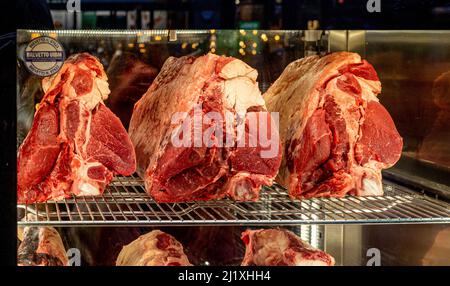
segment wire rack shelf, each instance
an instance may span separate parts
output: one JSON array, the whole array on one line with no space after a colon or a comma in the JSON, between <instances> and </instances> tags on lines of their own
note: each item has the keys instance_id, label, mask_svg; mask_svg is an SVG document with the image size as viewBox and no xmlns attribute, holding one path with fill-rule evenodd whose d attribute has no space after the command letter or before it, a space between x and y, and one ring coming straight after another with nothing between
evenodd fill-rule
<instances>
[{"instance_id":1,"label":"wire rack shelf","mask_svg":"<svg viewBox=\"0 0 450 286\"><path fill-rule=\"evenodd\" d=\"M290 199L285 189L278 185L262 188L259 202L237 202L227 199L211 201L182 203L157 203L149 197L145 191L143 181L136 176L129 177L116 177L106 190L102 196L90 197L75 197L56 202L52 201L27 205L18 205L18 225L63 226L126 226L187 225L289 225L312 224L377 224L400 223L450 223L450 204L407 189L388 181L383 181L385 194L381 197L356 197L350 196L343 198L318 198L306 200L294 200ZM29 219L28 214L33 214L34 219Z\"/></svg>"}]
</instances>

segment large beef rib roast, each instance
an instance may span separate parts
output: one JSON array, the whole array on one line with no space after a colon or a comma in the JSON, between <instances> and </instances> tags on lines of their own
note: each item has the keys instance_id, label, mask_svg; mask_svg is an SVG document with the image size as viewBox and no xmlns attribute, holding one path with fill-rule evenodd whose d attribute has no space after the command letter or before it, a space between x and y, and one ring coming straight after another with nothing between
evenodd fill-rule
<instances>
[{"instance_id":1,"label":"large beef rib roast","mask_svg":"<svg viewBox=\"0 0 450 286\"><path fill-rule=\"evenodd\" d=\"M49 200L60 200L73 194L79 196L101 194L106 186L112 179L115 174L130 175L135 171L136 160L133 147L126 131L119 120L102 102L108 97L109 91L106 75L102 66L96 58L86 53L74 55L67 59L60 71L51 77L44 78L42 83L45 94L36 111L31 129L19 149L17 165L18 173L18 203L24 203L43 202Z\"/></svg>"},{"instance_id":2,"label":"large beef rib roast","mask_svg":"<svg viewBox=\"0 0 450 286\"><path fill-rule=\"evenodd\" d=\"M184 252L183 245L172 236L159 230L154 230L139 237L129 244L123 247L116 260L116 266L192 266Z\"/></svg>"},{"instance_id":3,"label":"large beef rib roast","mask_svg":"<svg viewBox=\"0 0 450 286\"><path fill-rule=\"evenodd\" d=\"M388 111L381 105L377 96L381 91L381 83L374 68L356 53L338 52L321 57L311 56L297 60L288 65L281 75L264 95L268 111L279 112L280 118L280 137L282 141L284 154L279 174L279 182L288 187L290 196L296 198L327 197L341 197L347 194L364 196L369 195L383 195L381 170L392 166L400 159L403 142Z\"/></svg>"},{"instance_id":4,"label":"large beef rib roast","mask_svg":"<svg viewBox=\"0 0 450 286\"><path fill-rule=\"evenodd\" d=\"M171 57L166 60L159 74L146 93L135 105L130 123L129 134L136 151L138 174L144 179L147 191L157 202L174 202L217 199L226 196L242 201L258 200L261 185L271 185L277 173L281 159L281 151L277 124L267 111L256 81L257 71L236 58L208 54L197 58L189 57L175 58ZM261 141L260 137L271 139ZM258 135L254 132L256 124ZM178 138L184 143L177 142ZM198 122L199 116L203 119Z\"/></svg>"},{"instance_id":5,"label":"large beef rib roast","mask_svg":"<svg viewBox=\"0 0 450 286\"><path fill-rule=\"evenodd\" d=\"M245 256L241 264L243 266L334 266L335 262L334 258L330 255L323 251L315 248L297 236L293 232L283 229L260 229L258 230L247 230L242 233L242 239L246 246Z\"/></svg>"}]
</instances>

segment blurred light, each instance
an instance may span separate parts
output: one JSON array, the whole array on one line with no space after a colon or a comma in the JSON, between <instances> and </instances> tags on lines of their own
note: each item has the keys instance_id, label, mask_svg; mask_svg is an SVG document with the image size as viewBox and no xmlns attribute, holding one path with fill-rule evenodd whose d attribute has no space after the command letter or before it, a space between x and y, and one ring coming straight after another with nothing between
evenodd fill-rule
<instances>
[{"instance_id":1,"label":"blurred light","mask_svg":"<svg viewBox=\"0 0 450 286\"><path fill-rule=\"evenodd\" d=\"M210 52L213 53L217 52L216 51L216 49L215 48L211 48Z\"/></svg>"},{"instance_id":2,"label":"blurred light","mask_svg":"<svg viewBox=\"0 0 450 286\"><path fill-rule=\"evenodd\" d=\"M253 35L257 35L258 31L257 33L257 30L254 30L252 31Z\"/></svg>"},{"instance_id":3,"label":"blurred light","mask_svg":"<svg viewBox=\"0 0 450 286\"><path fill-rule=\"evenodd\" d=\"M144 48L145 46L142 42L140 45L139 43L139 48Z\"/></svg>"},{"instance_id":4,"label":"blurred light","mask_svg":"<svg viewBox=\"0 0 450 286\"><path fill-rule=\"evenodd\" d=\"M264 42L268 41L268 39L267 35L263 33L261 36L261 38Z\"/></svg>"},{"instance_id":5,"label":"blurred light","mask_svg":"<svg viewBox=\"0 0 450 286\"><path fill-rule=\"evenodd\" d=\"M198 47L199 43L193 43L192 46L193 49L196 49Z\"/></svg>"},{"instance_id":6,"label":"blurred light","mask_svg":"<svg viewBox=\"0 0 450 286\"><path fill-rule=\"evenodd\" d=\"M41 104L37 103L35 106L36 111L38 108L39 110L39 105Z\"/></svg>"},{"instance_id":7,"label":"blurred light","mask_svg":"<svg viewBox=\"0 0 450 286\"><path fill-rule=\"evenodd\" d=\"M142 32L137 32L137 36L142 36Z\"/></svg>"},{"instance_id":8,"label":"blurred light","mask_svg":"<svg viewBox=\"0 0 450 286\"><path fill-rule=\"evenodd\" d=\"M244 49L240 48L239 51L239 53L242 53L240 54L244 53Z\"/></svg>"},{"instance_id":9,"label":"blurred light","mask_svg":"<svg viewBox=\"0 0 450 286\"><path fill-rule=\"evenodd\" d=\"M49 33L49 37L54 38L52 39L57 39L57 34L53 32L51 33Z\"/></svg>"},{"instance_id":10,"label":"blurred light","mask_svg":"<svg viewBox=\"0 0 450 286\"><path fill-rule=\"evenodd\" d=\"M210 32L211 34L215 34L216 30L215 29L211 29Z\"/></svg>"},{"instance_id":11,"label":"blurred light","mask_svg":"<svg viewBox=\"0 0 450 286\"><path fill-rule=\"evenodd\" d=\"M317 30L319 27L319 21L317 20L309 20L307 23L308 30Z\"/></svg>"},{"instance_id":12,"label":"blurred light","mask_svg":"<svg viewBox=\"0 0 450 286\"><path fill-rule=\"evenodd\" d=\"M129 48L133 48L134 47L134 43L129 43L128 46Z\"/></svg>"},{"instance_id":13,"label":"blurred light","mask_svg":"<svg viewBox=\"0 0 450 286\"><path fill-rule=\"evenodd\" d=\"M216 42L215 41L211 41L210 46L211 48L216 47Z\"/></svg>"},{"instance_id":14,"label":"blurred light","mask_svg":"<svg viewBox=\"0 0 450 286\"><path fill-rule=\"evenodd\" d=\"M245 48L246 46L244 42L242 41L240 41L239 44L240 47Z\"/></svg>"},{"instance_id":15,"label":"blurred light","mask_svg":"<svg viewBox=\"0 0 450 286\"><path fill-rule=\"evenodd\" d=\"M251 52L252 52L252 55L256 55L257 51L256 53L256 50L253 49Z\"/></svg>"},{"instance_id":16,"label":"blurred light","mask_svg":"<svg viewBox=\"0 0 450 286\"><path fill-rule=\"evenodd\" d=\"M235 4L238 5L240 4L240 0L235 0Z\"/></svg>"},{"instance_id":17,"label":"blurred light","mask_svg":"<svg viewBox=\"0 0 450 286\"><path fill-rule=\"evenodd\" d=\"M275 35L274 37L275 41L279 41L280 40L280 36L279 35Z\"/></svg>"},{"instance_id":18,"label":"blurred light","mask_svg":"<svg viewBox=\"0 0 450 286\"><path fill-rule=\"evenodd\" d=\"M162 39L162 37L158 35L159 36L155 36L154 39L157 41L161 41Z\"/></svg>"},{"instance_id":19,"label":"blurred light","mask_svg":"<svg viewBox=\"0 0 450 286\"><path fill-rule=\"evenodd\" d=\"M238 32L240 32L240 34L245 36L246 35L246 31L242 29Z\"/></svg>"},{"instance_id":20,"label":"blurred light","mask_svg":"<svg viewBox=\"0 0 450 286\"><path fill-rule=\"evenodd\" d=\"M31 39L34 39L40 36L40 34L38 33L32 33L31 35Z\"/></svg>"},{"instance_id":21,"label":"blurred light","mask_svg":"<svg viewBox=\"0 0 450 286\"><path fill-rule=\"evenodd\" d=\"M252 46L254 48L258 47L257 46L257 43L253 43Z\"/></svg>"},{"instance_id":22,"label":"blurred light","mask_svg":"<svg viewBox=\"0 0 450 286\"><path fill-rule=\"evenodd\" d=\"M188 44L186 43L182 43L181 47L183 48L181 49L186 49L186 48Z\"/></svg>"},{"instance_id":23,"label":"blurred light","mask_svg":"<svg viewBox=\"0 0 450 286\"><path fill-rule=\"evenodd\" d=\"M146 51L146 49L145 48L141 48L139 51L141 52L139 53L145 53Z\"/></svg>"}]
</instances>

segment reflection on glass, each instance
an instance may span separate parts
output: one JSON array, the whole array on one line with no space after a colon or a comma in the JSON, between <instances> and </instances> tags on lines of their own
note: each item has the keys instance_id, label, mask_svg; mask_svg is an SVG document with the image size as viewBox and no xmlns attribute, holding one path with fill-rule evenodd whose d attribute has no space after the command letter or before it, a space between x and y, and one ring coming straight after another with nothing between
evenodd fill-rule
<instances>
[{"instance_id":1,"label":"reflection on glass","mask_svg":"<svg viewBox=\"0 0 450 286\"><path fill-rule=\"evenodd\" d=\"M418 156L421 159L433 162L439 165L450 168L450 88L450 70L437 77L433 84L432 95L434 103L438 109L436 119L432 125L429 134L424 139L419 149Z\"/></svg>"}]
</instances>

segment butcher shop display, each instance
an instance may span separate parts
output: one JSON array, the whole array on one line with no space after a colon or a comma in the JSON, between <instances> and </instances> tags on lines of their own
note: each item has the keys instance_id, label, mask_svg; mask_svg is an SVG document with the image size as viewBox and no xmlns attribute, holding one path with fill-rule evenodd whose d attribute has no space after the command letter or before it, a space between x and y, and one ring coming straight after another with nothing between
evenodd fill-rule
<instances>
[{"instance_id":1,"label":"butcher shop display","mask_svg":"<svg viewBox=\"0 0 450 286\"><path fill-rule=\"evenodd\" d=\"M108 97L109 91L106 75L100 62L94 57L86 53L74 55L67 59L60 71L51 77L43 78L42 85L45 94L37 108L31 129L18 151L17 169L18 203L24 203L43 202L49 200L60 200L73 195L80 196L101 194L112 179L115 174L130 175L135 172L136 161L133 147L126 131L117 117L102 103Z\"/></svg>"},{"instance_id":2,"label":"butcher shop display","mask_svg":"<svg viewBox=\"0 0 450 286\"><path fill-rule=\"evenodd\" d=\"M192 266L184 252L182 244L170 235L159 230L154 230L141 236L129 244L123 247L117 258L116 265L119 266Z\"/></svg>"},{"instance_id":3,"label":"butcher shop display","mask_svg":"<svg viewBox=\"0 0 450 286\"><path fill-rule=\"evenodd\" d=\"M195 285L278 280L280 270L291 283L304 283L306 271L334 271L344 266L450 265L450 31L430 27L443 16L441 1L394 1L390 2L437 2L423 10L430 18L429 30L383 30L394 23L390 20L376 29L377 17L397 10L384 4L384 12L366 23L354 15L368 12L370 1L334 1L330 10L322 0L317 7L303 1L103 1L84 3L83 13L69 13L61 1L47 1L46 15L60 30L28 24L2 37L8 55L5 59L15 65L15 73L2 83L8 112L2 123L5 138L2 173L5 179L4 201L12 205L12 213L1 212L17 231L2 254L16 266L55 266L47 270L72 271L70 267L113 267L115 271L145 271L150 274L141 282L133 275L123 276L125 283L178 283L191 282ZM33 281L66 283L53 275L30 276ZM374 27L368 30L347 30L355 25ZM295 28L297 20L311 28L307 30ZM346 11L345 20L334 17ZM311 275L319 284L323 276ZM350 272L345 282L356 278ZM46 20L33 18L34 25Z\"/></svg>"},{"instance_id":4,"label":"butcher shop display","mask_svg":"<svg viewBox=\"0 0 450 286\"><path fill-rule=\"evenodd\" d=\"M18 266L68 266L68 260L66 251L59 233L52 227L25 227L23 231L23 239L18 248L17 263Z\"/></svg>"},{"instance_id":5,"label":"butcher shop display","mask_svg":"<svg viewBox=\"0 0 450 286\"><path fill-rule=\"evenodd\" d=\"M302 240L292 232L284 229L262 229L258 230L247 230L242 233L242 239L246 246L246 250L244 258L241 265L244 266L334 266L335 262L334 258L325 252L315 248L306 242Z\"/></svg>"},{"instance_id":6,"label":"butcher shop display","mask_svg":"<svg viewBox=\"0 0 450 286\"><path fill-rule=\"evenodd\" d=\"M280 76L264 95L268 110L280 114L280 135L284 153L277 181L288 188L290 196L294 198L330 197L342 197L346 195L369 196L383 195L381 170L393 166L401 156L403 142L390 115L377 98L381 91L381 84L374 67L355 53L339 52L320 57L312 56L297 60L288 65Z\"/></svg>"},{"instance_id":7,"label":"butcher shop display","mask_svg":"<svg viewBox=\"0 0 450 286\"><path fill-rule=\"evenodd\" d=\"M281 151L277 125L267 111L256 81L258 72L238 59L208 54L197 58L189 57L175 58L171 57L166 60L159 74L146 93L135 105L129 128L130 137L136 151L138 174L144 179L147 192L158 202L176 202L218 199L227 196L238 201L258 201L261 185L271 185L277 173L281 159ZM266 127L258 129L259 135L263 132L270 141L270 145L260 143L260 137L250 131L250 127L256 121L258 127ZM196 133L200 133L200 144L198 144ZM238 145L243 141L257 143ZM202 117L203 121L195 122L198 116Z\"/></svg>"}]
</instances>

